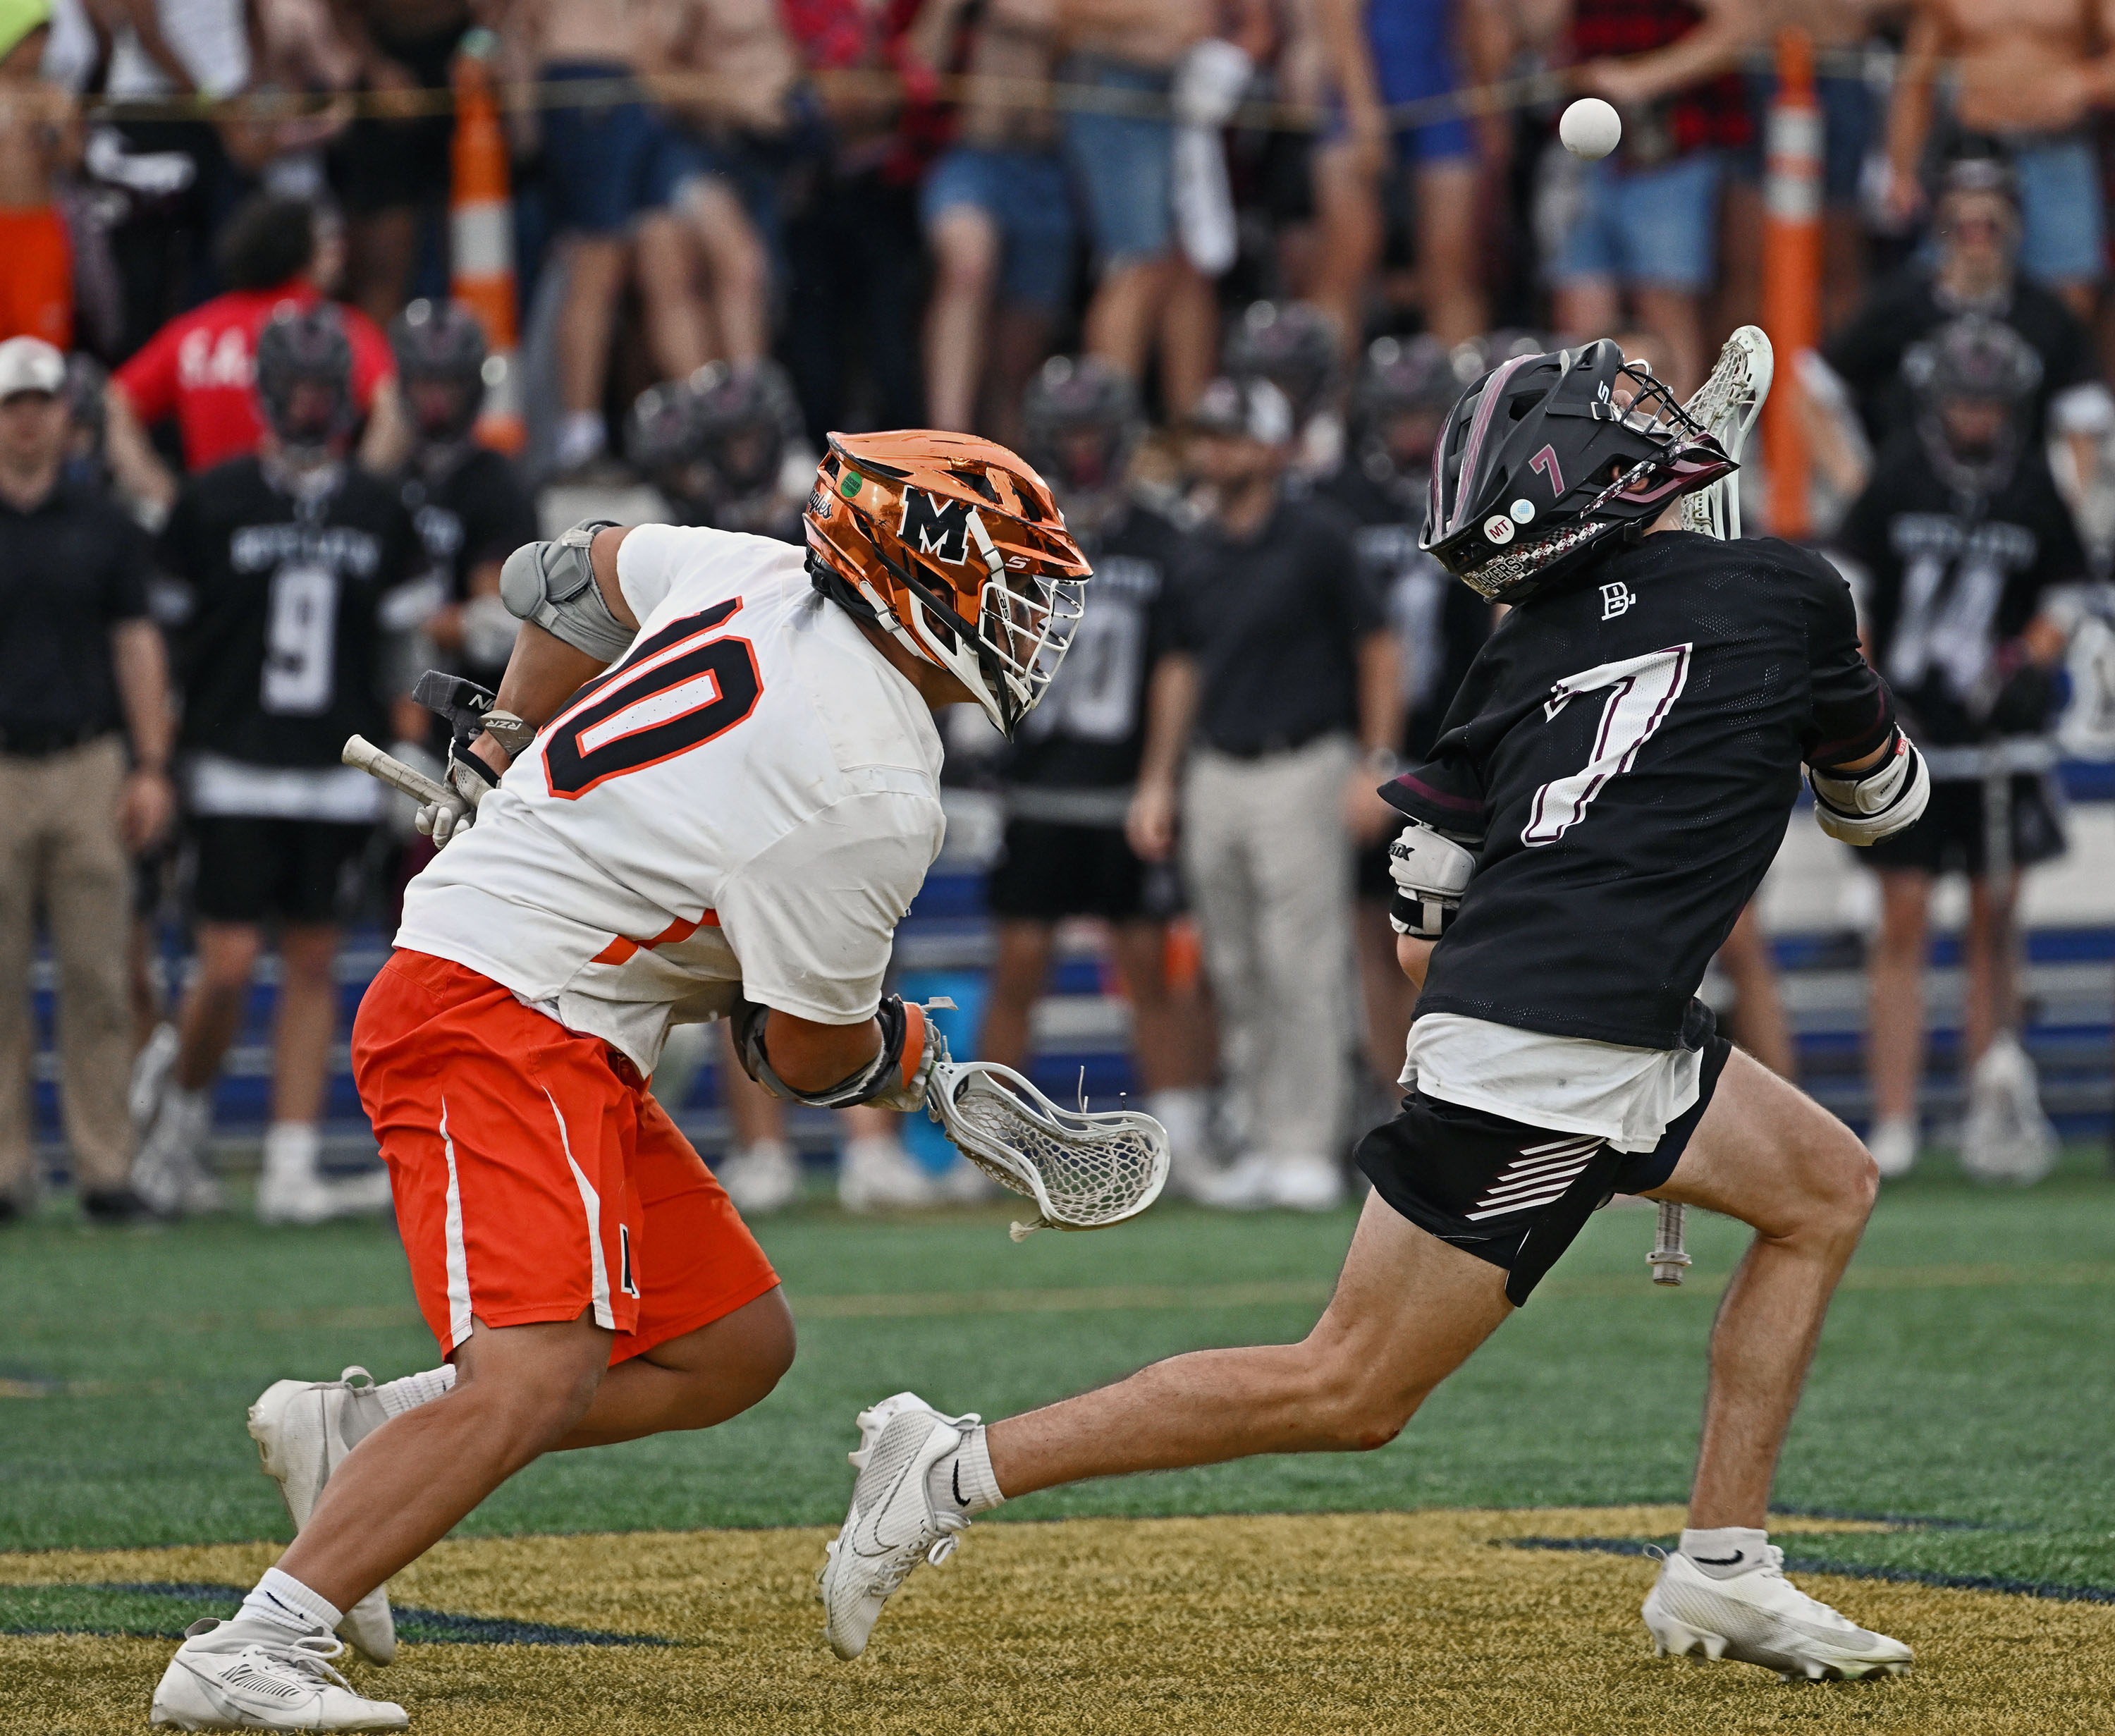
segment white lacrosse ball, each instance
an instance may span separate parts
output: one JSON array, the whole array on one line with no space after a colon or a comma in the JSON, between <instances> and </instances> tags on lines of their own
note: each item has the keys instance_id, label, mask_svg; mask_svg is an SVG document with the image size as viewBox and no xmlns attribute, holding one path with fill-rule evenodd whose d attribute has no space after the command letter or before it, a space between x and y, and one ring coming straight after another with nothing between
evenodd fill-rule
<instances>
[{"instance_id":1,"label":"white lacrosse ball","mask_svg":"<svg viewBox=\"0 0 2115 1736\"><path fill-rule=\"evenodd\" d=\"M1604 158L1617 147L1622 137L1622 123L1617 112L1607 100L1589 96L1572 102L1563 112L1559 122L1558 136L1565 149L1577 158L1591 160Z\"/></svg>"}]
</instances>

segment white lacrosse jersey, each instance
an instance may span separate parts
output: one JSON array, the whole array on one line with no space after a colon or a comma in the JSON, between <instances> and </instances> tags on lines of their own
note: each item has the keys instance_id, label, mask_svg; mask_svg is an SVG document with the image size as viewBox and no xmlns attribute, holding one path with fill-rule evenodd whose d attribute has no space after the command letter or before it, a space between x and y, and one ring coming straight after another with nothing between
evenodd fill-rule
<instances>
[{"instance_id":1,"label":"white lacrosse jersey","mask_svg":"<svg viewBox=\"0 0 2115 1736\"><path fill-rule=\"evenodd\" d=\"M570 1028L603 1038L650 1074L671 1025L725 1015L737 996L822 1023L855 1024L875 1013L895 931L940 848L945 828L938 787L943 748L929 708L843 611L812 590L799 546L709 529L646 526L632 530L618 553L619 585L642 627L623 659L583 688L483 800L475 819L409 886L397 944L476 970Z\"/></svg>"}]
</instances>

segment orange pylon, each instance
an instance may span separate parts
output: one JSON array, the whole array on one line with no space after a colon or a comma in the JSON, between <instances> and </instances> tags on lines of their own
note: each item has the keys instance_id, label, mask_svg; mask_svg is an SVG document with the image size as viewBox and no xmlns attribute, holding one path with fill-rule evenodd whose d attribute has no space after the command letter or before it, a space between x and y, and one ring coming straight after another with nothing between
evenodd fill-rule
<instances>
[{"instance_id":1,"label":"orange pylon","mask_svg":"<svg viewBox=\"0 0 2115 1736\"><path fill-rule=\"evenodd\" d=\"M1804 30L1787 29L1777 39L1778 90L1768 117L1762 322L1776 356L1775 381L1763 416L1769 473L1769 518L1771 534L1791 539L1810 533L1810 458L1803 416L1798 358L1819 343L1822 256L1823 117L1815 97L1812 42Z\"/></svg>"},{"instance_id":2,"label":"orange pylon","mask_svg":"<svg viewBox=\"0 0 2115 1736\"><path fill-rule=\"evenodd\" d=\"M475 313L484 328L490 352L484 369L487 396L475 429L478 440L506 453L518 453L525 443L518 360L517 304L507 150L486 56L473 46L476 32L456 58L452 76L456 101L451 218L451 294Z\"/></svg>"}]
</instances>

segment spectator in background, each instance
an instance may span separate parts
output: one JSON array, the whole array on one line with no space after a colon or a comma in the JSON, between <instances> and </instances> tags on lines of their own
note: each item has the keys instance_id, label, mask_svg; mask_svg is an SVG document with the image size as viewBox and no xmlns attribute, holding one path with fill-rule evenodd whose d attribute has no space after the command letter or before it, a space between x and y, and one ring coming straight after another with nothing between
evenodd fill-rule
<instances>
[{"instance_id":1,"label":"spectator in background","mask_svg":"<svg viewBox=\"0 0 2115 1736\"><path fill-rule=\"evenodd\" d=\"M660 50L645 7L611 7L599 0L523 0L516 14L534 45L542 81L577 88L542 111L544 170L556 223L564 234L565 291L557 330L560 416L554 457L560 473L578 475L603 458L608 435L602 406L616 314L630 266L644 306L647 347L663 377L681 378L705 362L710 352L703 304L695 292L690 242L672 208L694 159L649 100L640 75L658 64Z\"/></svg>"},{"instance_id":2,"label":"spectator in background","mask_svg":"<svg viewBox=\"0 0 2115 1736\"><path fill-rule=\"evenodd\" d=\"M1612 102L1623 113L1623 139L1615 154L1581 168L1579 205L1548 264L1558 328L1580 334L1603 334L1622 326L1626 293L1636 321L1663 334L1668 342L1663 375L1678 397L1686 397L1704 378L1703 297L1715 282L1719 188L1727 153L1746 146L1752 134L1746 93L1732 67L1755 34L1754 0L1572 0L1571 36L1575 89Z\"/></svg>"},{"instance_id":3,"label":"spectator in background","mask_svg":"<svg viewBox=\"0 0 2115 1736\"><path fill-rule=\"evenodd\" d=\"M215 1079L242 1019L268 926L274 926L281 962L270 1114L256 1205L264 1222L310 1222L388 1205L386 1173L333 1181L320 1171L320 1127L337 1009L334 973L342 884L357 863L379 810L379 785L339 760L346 737L387 728L379 655L394 595L424 577L428 564L412 521L390 485L347 461L356 408L353 348L338 309L311 305L276 314L255 339L255 388L265 431L257 453L187 479L159 538L159 564L190 595L179 641L181 733L197 859L195 884L198 967L180 1014L181 1045L172 1077L135 1163L134 1187L162 1212L209 1207L218 1192L204 1162Z\"/></svg>"},{"instance_id":4,"label":"spectator in background","mask_svg":"<svg viewBox=\"0 0 2115 1736\"><path fill-rule=\"evenodd\" d=\"M1819 354L1840 388L1825 396L1855 407L1866 439L1876 448L1914 423L1920 411L1915 393L1902 375L1903 356L1948 322L1970 313L2000 321L2020 335L2039 360L2038 379L2026 406L2030 428L2066 437L2085 477L2094 474L2098 443L2115 425L2115 401L2099 375L2090 333L2061 298L2016 269L2021 229L2016 176L2003 158L1970 154L1953 159L1943 173L1934 218L1935 257L1911 263L1897 278L1881 285L1850 323L1828 339Z\"/></svg>"},{"instance_id":5,"label":"spectator in background","mask_svg":"<svg viewBox=\"0 0 2115 1736\"><path fill-rule=\"evenodd\" d=\"M2045 604L2051 587L2085 577L2087 558L2034 434L2030 409L2039 365L2016 332L1982 315L1970 315L1939 328L1912 358L1919 402L1914 425L1895 434L1838 535L1842 550L1860 568L1861 627L1871 660L1891 686L1902 723L1930 763L1932 795L1922 819L1865 852L1882 881L1883 926L1870 959L1870 1062L1875 1118L1866 1142L1883 1177L1906 1174L1916 1159L1927 917L1931 885L1939 873L1965 870L1970 889L1965 1039L1968 1062L1982 1056L1995 1031L2016 1026L2016 984L2007 935L2021 868L2062 852L2062 830L2041 777L2013 778L2009 798L2012 872L1995 884L1987 870L1987 818L1976 746L2046 729L2065 636Z\"/></svg>"},{"instance_id":6,"label":"spectator in background","mask_svg":"<svg viewBox=\"0 0 2115 1736\"><path fill-rule=\"evenodd\" d=\"M2081 319L2090 319L2107 271L2104 195L2092 123L2094 111L2115 100L2115 12L2101 0L2056 5L2044 0L1914 0L1911 21L1895 80L1886 138L1889 207L1905 223L1920 214L1925 201L1920 174L1934 119L1934 88L1943 68L1952 80L1952 117L1963 130L1998 139L2012 157L2019 177L2021 267L2028 277L2058 293Z\"/></svg>"},{"instance_id":7,"label":"spectator in background","mask_svg":"<svg viewBox=\"0 0 2115 1736\"><path fill-rule=\"evenodd\" d=\"M29 1207L34 1127L30 1072L36 1038L29 1000L38 908L43 903L57 970L62 1103L82 1207L93 1222L128 1222L145 1210L127 1184L134 1129L126 1100L134 1044L128 985L130 852L149 847L167 830L175 806L167 774L172 719L160 634L146 613L146 537L102 494L61 480L71 434L63 356L42 340L21 336L0 343L0 810L7 818L0 829L0 1224Z\"/></svg>"},{"instance_id":8,"label":"spectator in background","mask_svg":"<svg viewBox=\"0 0 2115 1736\"><path fill-rule=\"evenodd\" d=\"M1245 1154L1201 1191L1213 1204L1327 1210L1342 1196L1338 1150L1348 1123L1353 838L1377 836L1389 815L1374 790L1392 764L1402 725L1396 645L1380 604L1360 578L1349 522L1334 506L1288 495L1284 481L1293 429L1287 402L1266 380L1208 387L1190 423L1190 462L1203 481L1210 521L1184 559L1177 589L1175 645L1152 675L1146 742L1127 829L1134 849L1153 861L1174 849L1179 811L1183 859L1223 1031L1223 1072L1241 1105ZM1193 729L1199 740L1182 777Z\"/></svg>"},{"instance_id":9,"label":"spectator in background","mask_svg":"<svg viewBox=\"0 0 2115 1736\"><path fill-rule=\"evenodd\" d=\"M1486 330L1489 322L1478 273L1479 219L1477 143L1468 119L1457 115L1401 129L1392 125L1388 113L1395 105L1443 97L1459 88L1463 6L1449 0L1313 0L1323 28L1337 99L1330 125L1314 154L1314 182L1322 227L1320 274L1314 297L1335 318L1347 354L1356 352L1365 330L1365 297L1380 256L1383 233L1378 187L1391 142L1403 172L1412 181L1415 213L1415 250L1425 324L1444 342L1458 343Z\"/></svg>"},{"instance_id":10,"label":"spectator in background","mask_svg":"<svg viewBox=\"0 0 2115 1736\"><path fill-rule=\"evenodd\" d=\"M72 342L73 319L71 250L63 219L54 202L53 172L79 158L80 131L69 93L39 76L51 33L49 0L19 0L0 11L0 341L18 335L33 336L64 351Z\"/></svg>"},{"instance_id":11,"label":"spectator in background","mask_svg":"<svg viewBox=\"0 0 2115 1736\"><path fill-rule=\"evenodd\" d=\"M496 691L520 625L499 597L501 567L508 553L539 535L535 504L507 456L477 443L473 433L484 398L485 335L475 315L461 303L420 299L392 320L388 335L413 452L397 478L401 499L412 516L433 570L443 582L446 600L424 627L434 645L474 680ZM428 733L423 718L415 733L397 732L415 740Z\"/></svg>"},{"instance_id":12,"label":"spectator in background","mask_svg":"<svg viewBox=\"0 0 2115 1736\"><path fill-rule=\"evenodd\" d=\"M1165 971L1169 893L1123 835L1145 742L1148 681L1172 642L1172 581L1186 540L1172 521L1132 496L1128 466L1145 425L1130 381L1094 358L1053 357L1029 389L1024 409L1025 456L1045 479L1094 569L1094 595L1053 687L1010 743L1001 761L1007 816L1002 849L987 887L988 905L998 920L997 953L976 1055L1020 1068L1029 1059L1031 1012L1045 990L1058 922L1085 915L1108 923L1112 953L1132 1010L1134 1052L1146 1107L1170 1132L1177 1188L1190 1192L1204 1178L1209 1060L1195 1003L1171 990Z\"/></svg>"},{"instance_id":13,"label":"spectator in background","mask_svg":"<svg viewBox=\"0 0 2115 1736\"><path fill-rule=\"evenodd\" d=\"M114 374L108 396L109 457L117 481L126 492L164 512L176 498L177 485L147 439L145 428L166 419L177 423L186 469L195 473L256 451L264 430L255 389L255 346L262 327L282 308L310 308L322 301L334 281L340 255L335 237L322 235L314 208L303 200L259 194L236 211L215 247L228 291L167 325ZM393 371L386 338L364 315L347 310L342 321L352 356L351 387L356 414L371 416L367 433L370 449L397 443L389 408L393 394L377 393Z\"/></svg>"},{"instance_id":14,"label":"spectator in background","mask_svg":"<svg viewBox=\"0 0 2115 1736\"><path fill-rule=\"evenodd\" d=\"M448 90L453 57L462 36L475 21L467 0L331 0L330 16L359 67L358 85L375 110L352 121L331 152L332 181L347 214L347 286L349 299L379 327L404 305L411 288L422 218L446 207L452 181L452 111L421 103L420 94Z\"/></svg>"},{"instance_id":15,"label":"spectator in background","mask_svg":"<svg viewBox=\"0 0 2115 1736\"><path fill-rule=\"evenodd\" d=\"M1019 445L1021 395L1071 296L1074 232L1066 166L1057 148L1058 117L1035 98L1048 94L1058 0L986 0L964 32L972 0L925 0L906 45L924 67L937 73L963 62L970 76L1005 82L974 89L961 108L959 140L929 169L923 187L921 213L936 271L925 328L926 392L929 418L936 427L983 433L1011 448ZM957 52L957 38L966 33L967 50Z\"/></svg>"}]
</instances>

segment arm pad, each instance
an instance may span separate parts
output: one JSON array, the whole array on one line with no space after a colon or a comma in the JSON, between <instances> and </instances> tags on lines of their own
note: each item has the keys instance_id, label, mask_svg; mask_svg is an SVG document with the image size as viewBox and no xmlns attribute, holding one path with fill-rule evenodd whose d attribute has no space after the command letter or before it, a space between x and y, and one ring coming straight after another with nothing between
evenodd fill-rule
<instances>
[{"instance_id":1,"label":"arm pad","mask_svg":"<svg viewBox=\"0 0 2115 1736\"><path fill-rule=\"evenodd\" d=\"M1891 749L1877 765L1856 776L1840 776L1809 767L1808 779L1814 797L1816 821L1827 834L1854 846L1865 846L1908 828L1924 813L1931 784L1924 758L1897 727Z\"/></svg>"},{"instance_id":2,"label":"arm pad","mask_svg":"<svg viewBox=\"0 0 2115 1736\"><path fill-rule=\"evenodd\" d=\"M614 521L587 520L572 526L556 539L523 544L507 558L501 572L501 598L508 611L518 618L533 622L566 643L606 664L616 662L629 647L636 634L615 619L594 578L589 546L601 529L617 527Z\"/></svg>"},{"instance_id":3,"label":"arm pad","mask_svg":"<svg viewBox=\"0 0 2115 1736\"><path fill-rule=\"evenodd\" d=\"M764 1038L769 1008L741 999L731 1017L736 1054L749 1076L776 1097L816 1107L837 1109L868 1103L885 1109L913 1111L924 1106L929 1076L937 1062L947 1058L945 1040L926 1018L923 1008L892 994L883 997L876 1012L883 1037L880 1050L870 1063L846 1079L819 1092L802 1092L781 1080L771 1065Z\"/></svg>"},{"instance_id":4,"label":"arm pad","mask_svg":"<svg viewBox=\"0 0 2115 1736\"><path fill-rule=\"evenodd\" d=\"M1474 852L1423 823L1413 821L1389 848L1389 871L1395 885L1389 911L1391 925L1397 934L1437 939L1452 920L1476 866Z\"/></svg>"}]
</instances>

